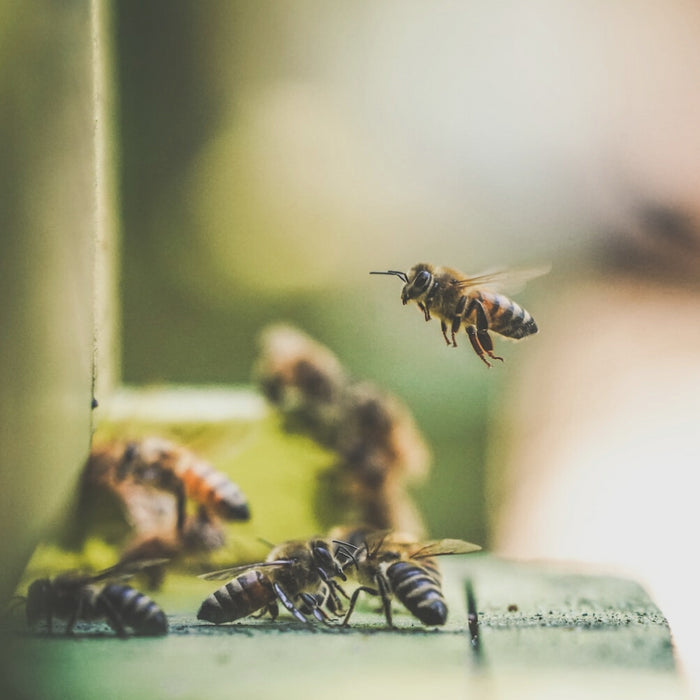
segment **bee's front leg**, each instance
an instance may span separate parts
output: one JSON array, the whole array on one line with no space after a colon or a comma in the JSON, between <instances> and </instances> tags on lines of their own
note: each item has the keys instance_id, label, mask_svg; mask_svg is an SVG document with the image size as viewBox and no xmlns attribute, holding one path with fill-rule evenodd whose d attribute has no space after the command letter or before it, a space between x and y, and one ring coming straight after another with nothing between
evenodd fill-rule
<instances>
[{"instance_id":1,"label":"bee's front leg","mask_svg":"<svg viewBox=\"0 0 700 700\"><path fill-rule=\"evenodd\" d=\"M423 313L426 322L431 320L431 317L430 312L428 306L422 303L423 302L418 302L418 306Z\"/></svg>"}]
</instances>

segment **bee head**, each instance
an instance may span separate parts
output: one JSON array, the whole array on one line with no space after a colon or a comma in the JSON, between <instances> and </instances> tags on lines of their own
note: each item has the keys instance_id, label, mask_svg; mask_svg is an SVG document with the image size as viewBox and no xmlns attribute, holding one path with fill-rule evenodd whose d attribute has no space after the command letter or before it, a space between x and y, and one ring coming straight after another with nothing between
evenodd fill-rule
<instances>
[{"instance_id":1,"label":"bee head","mask_svg":"<svg viewBox=\"0 0 700 700\"><path fill-rule=\"evenodd\" d=\"M430 289L431 284L433 280L433 275L430 269L430 266L424 263L420 263L411 268L407 276L406 283L402 291L402 301L404 305L410 301L418 298Z\"/></svg>"},{"instance_id":2,"label":"bee head","mask_svg":"<svg viewBox=\"0 0 700 700\"><path fill-rule=\"evenodd\" d=\"M32 626L47 615L50 603L51 588L51 584L50 580L46 578L38 579L31 583L27 591L26 604L26 617L28 625Z\"/></svg>"},{"instance_id":3,"label":"bee head","mask_svg":"<svg viewBox=\"0 0 700 700\"><path fill-rule=\"evenodd\" d=\"M344 581L347 579L338 560L333 556L327 543L322 540L315 540L311 545L313 556L315 566L325 574L328 578L337 577Z\"/></svg>"}]
</instances>

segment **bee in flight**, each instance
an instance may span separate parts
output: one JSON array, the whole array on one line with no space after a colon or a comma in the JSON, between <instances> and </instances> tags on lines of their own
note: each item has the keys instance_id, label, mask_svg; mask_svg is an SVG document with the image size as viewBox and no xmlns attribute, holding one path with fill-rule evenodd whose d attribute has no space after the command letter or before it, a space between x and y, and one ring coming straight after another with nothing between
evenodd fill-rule
<instances>
[{"instance_id":1,"label":"bee in flight","mask_svg":"<svg viewBox=\"0 0 700 700\"><path fill-rule=\"evenodd\" d=\"M168 628L167 618L164 612L152 599L130 586L113 579L123 578L143 566L163 562L141 562L127 567L119 564L92 575L75 572L63 572L52 579L40 578L30 583L25 601L27 624L31 627L42 620L46 621L49 633L53 632L53 617L67 621L65 633L71 635L78 620L89 622L104 619L119 636L126 636L128 627L137 635L156 636L167 634Z\"/></svg>"},{"instance_id":2,"label":"bee in flight","mask_svg":"<svg viewBox=\"0 0 700 700\"><path fill-rule=\"evenodd\" d=\"M492 359L504 360L493 353L493 343L488 331L516 340L537 333L538 328L532 316L527 311L504 295L485 289L488 285L517 277L526 279L544 274L545 270L491 273L470 277L454 269L420 262L411 268L408 273L395 270L369 273L397 276L405 283L400 296L404 305L414 300L428 322L431 318L431 311L441 322L442 334L447 344L456 347L456 335L463 324L475 352L488 367L492 366L486 356Z\"/></svg>"},{"instance_id":3,"label":"bee in flight","mask_svg":"<svg viewBox=\"0 0 700 700\"><path fill-rule=\"evenodd\" d=\"M393 627L391 600L393 595L423 624L429 626L443 626L447 619L448 611L441 585L441 575L434 556L463 554L480 550L480 546L458 539L445 539L420 542L411 536L389 531L369 531L361 528L335 528L331 535L358 548L353 557L359 585L353 593L342 625L347 626L361 592L381 597L383 610L388 626Z\"/></svg>"},{"instance_id":4,"label":"bee in flight","mask_svg":"<svg viewBox=\"0 0 700 700\"><path fill-rule=\"evenodd\" d=\"M309 622L308 614L325 624L330 620L323 607L328 608L333 615L343 610L337 593L343 590L335 579L347 580L343 570L353 559L354 548L344 543L336 544L328 540L317 538L309 541L292 540L273 547L265 561L203 574L200 578L211 580L232 579L203 601L197 615L198 619L218 624L230 622L258 613L255 617L261 617L268 612L273 620L279 615L279 602L300 622Z\"/></svg>"}]
</instances>

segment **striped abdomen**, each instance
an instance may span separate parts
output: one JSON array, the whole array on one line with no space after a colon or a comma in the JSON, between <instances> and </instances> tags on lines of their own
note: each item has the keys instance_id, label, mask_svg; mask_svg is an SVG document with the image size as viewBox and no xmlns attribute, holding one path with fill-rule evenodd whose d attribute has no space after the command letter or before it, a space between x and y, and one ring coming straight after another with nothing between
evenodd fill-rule
<instances>
[{"instance_id":1,"label":"striped abdomen","mask_svg":"<svg viewBox=\"0 0 700 700\"><path fill-rule=\"evenodd\" d=\"M537 333L538 327L532 316L526 310L504 295L480 291L475 296L482 302L489 319L489 330L509 338L518 339Z\"/></svg>"},{"instance_id":2,"label":"striped abdomen","mask_svg":"<svg viewBox=\"0 0 700 700\"><path fill-rule=\"evenodd\" d=\"M151 599L130 586L111 582L104 587L97 598L96 606L112 626L115 619L124 626L129 627L138 635L163 635L167 633L168 629L167 617L160 607Z\"/></svg>"},{"instance_id":3,"label":"striped abdomen","mask_svg":"<svg viewBox=\"0 0 700 700\"><path fill-rule=\"evenodd\" d=\"M247 520L251 517L246 498L241 489L224 474L218 471L205 461L186 459L175 464L175 471L184 483L187 495L227 520Z\"/></svg>"},{"instance_id":4,"label":"striped abdomen","mask_svg":"<svg viewBox=\"0 0 700 700\"><path fill-rule=\"evenodd\" d=\"M233 579L206 598L201 605L197 615L198 619L218 624L234 621L247 616L276 601L276 595L270 580L257 569L252 569Z\"/></svg>"},{"instance_id":5,"label":"striped abdomen","mask_svg":"<svg viewBox=\"0 0 700 700\"><path fill-rule=\"evenodd\" d=\"M432 626L445 624L447 617L447 607L440 586L440 576L435 563L428 559L420 564L409 560L401 560L388 567L386 574L393 593L408 610L424 624Z\"/></svg>"}]
</instances>

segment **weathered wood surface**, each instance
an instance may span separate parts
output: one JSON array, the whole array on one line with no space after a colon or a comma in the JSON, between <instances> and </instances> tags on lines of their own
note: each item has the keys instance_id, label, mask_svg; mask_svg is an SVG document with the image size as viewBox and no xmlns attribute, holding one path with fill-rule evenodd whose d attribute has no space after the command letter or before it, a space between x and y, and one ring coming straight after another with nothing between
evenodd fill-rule
<instances>
[{"instance_id":1,"label":"weathered wood surface","mask_svg":"<svg viewBox=\"0 0 700 700\"><path fill-rule=\"evenodd\" d=\"M196 621L194 612L214 583L173 577L157 600L168 611L171 631L167 638L118 640L104 625L79 625L75 638L47 638L44 632L14 634L11 645L12 671L6 681L32 698L58 697L85 698L228 698L232 696L264 698L294 697L452 697L683 698L683 686L675 666L670 631L664 617L638 584L628 580L585 574L557 566L516 564L485 555L471 555L444 561L445 592L450 604L450 619L442 630L425 629L408 614L395 614L396 630L387 630L372 600L359 611L350 629L307 627L283 616L278 622L248 620L218 627ZM468 631L465 582L472 580L478 612L480 652L476 651Z\"/></svg>"}]
</instances>

